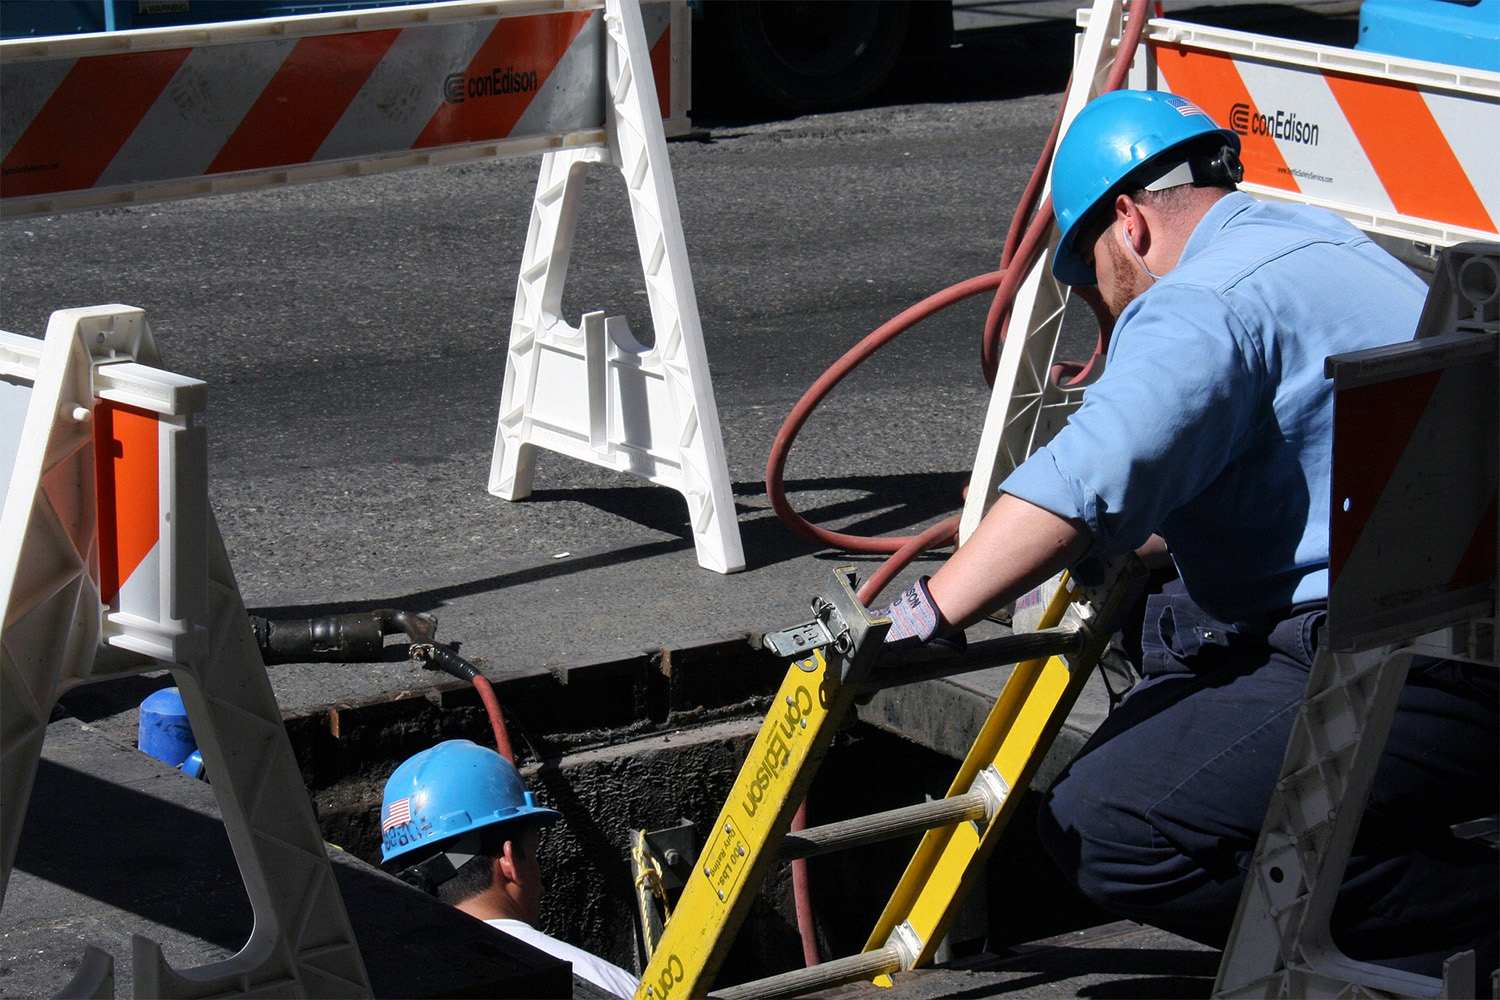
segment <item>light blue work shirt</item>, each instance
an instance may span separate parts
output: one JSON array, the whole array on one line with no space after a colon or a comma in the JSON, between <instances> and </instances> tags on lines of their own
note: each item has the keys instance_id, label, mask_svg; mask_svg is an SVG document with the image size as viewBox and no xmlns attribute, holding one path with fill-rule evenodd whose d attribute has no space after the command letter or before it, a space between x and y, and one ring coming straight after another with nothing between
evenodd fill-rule
<instances>
[{"instance_id":1,"label":"light blue work shirt","mask_svg":"<svg viewBox=\"0 0 1500 1000\"><path fill-rule=\"evenodd\" d=\"M1197 224L1176 266L1122 311L1109 346L1106 368L1062 430L1002 483L1000 489L1064 517L1082 519L1094 537L1090 556L1111 556L1134 549L1156 532L1167 541L1189 594L1204 610L1227 622L1249 622L1295 603L1326 598L1332 440L1332 388L1323 371L1326 356L1411 339L1427 289L1408 269L1343 220L1318 208L1259 202L1244 193L1232 193L1216 203Z\"/></svg>"}]
</instances>

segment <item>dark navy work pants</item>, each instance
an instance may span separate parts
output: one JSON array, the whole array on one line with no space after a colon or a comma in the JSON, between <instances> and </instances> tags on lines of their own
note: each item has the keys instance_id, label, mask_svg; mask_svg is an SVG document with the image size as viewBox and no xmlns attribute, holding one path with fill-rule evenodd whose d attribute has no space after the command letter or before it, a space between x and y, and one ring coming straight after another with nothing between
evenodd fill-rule
<instances>
[{"instance_id":1,"label":"dark navy work pants","mask_svg":"<svg viewBox=\"0 0 1500 1000\"><path fill-rule=\"evenodd\" d=\"M1267 636L1238 633L1209 618L1175 585L1148 600L1143 641L1142 681L1106 720L1046 796L1039 823L1048 851L1085 894L1107 910L1216 947L1224 946L1303 694L1323 612L1307 611L1284 618ZM1496 670L1427 659L1413 663L1353 851L1332 923L1334 940L1347 955L1437 977L1444 958L1469 947L1477 950L1476 976L1485 984L1496 965L1500 915L1500 853L1484 841L1455 837L1451 825L1496 815L1500 784L1500 733L1497 729Z\"/></svg>"}]
</instances>

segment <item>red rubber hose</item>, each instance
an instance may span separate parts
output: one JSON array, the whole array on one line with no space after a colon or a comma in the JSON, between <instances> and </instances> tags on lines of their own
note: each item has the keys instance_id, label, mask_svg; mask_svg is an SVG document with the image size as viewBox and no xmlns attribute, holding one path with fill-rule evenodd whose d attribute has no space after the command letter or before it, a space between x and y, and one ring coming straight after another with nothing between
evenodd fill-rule
<instances>
[{"instance_id":1,"label":"red rubber hose","mask_svg":"<svg viewBox=\"0 0 1500 1000\"><path fill-rule=\"evenodd\" d=\"M488 679L482 674L475 674L472 682L479 693L489 717L496 742L498 752L508 760L514 763L514 754L498 700Z\"/></svg>"},{"instance_id":2,"label":"red rubber hose","mask_svg":"<svg viewBox=\"0 0 1500 1000\"><path fill-rule=\"evenodd\" d=\"M905 310L868 335L829 368L804 394L788 415L773 442L767 464L766 483L768 496L774 510L784 523L800 536L815 543L857 552L896 552L907 542L907 538L872 538L831 531L811 524L792 507L785 494L784 477L786 458L797 435L818 404L850 373L877 350L921 320L953 304L999 286L1003 272L993 272L969 279L942 291Z\"/></svg>"}]
</instances>

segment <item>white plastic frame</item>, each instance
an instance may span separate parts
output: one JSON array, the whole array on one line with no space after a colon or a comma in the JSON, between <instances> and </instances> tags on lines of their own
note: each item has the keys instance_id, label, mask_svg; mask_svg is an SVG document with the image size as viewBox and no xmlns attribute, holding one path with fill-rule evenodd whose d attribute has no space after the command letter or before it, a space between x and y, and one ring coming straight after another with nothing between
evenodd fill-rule
<instances>
[{"instance_id":1,"label":"white plastic frame","mask_svg":"<svg viewBox=\"0 0 1500 1000\"><path fill-rule=\"evenodd\" d=\"M611 0L605 5L609 147L547 153L543 158L517 289L488 490L510 501L530 494L538 447L674 488L686 498L699 564L722 574L738 571L745 565L695 297L639 10L632 3ZM561 303L586 170L595 163L619 169L628 188L656 342L646 350L633 337L624 318L589 313L576 328L561 316Z\"/></svg>"},{"instance_id":2,"label":"white plastic frame","mask_svg":"<svg viewBox=\"0 0 1500 1000\"><path fill-rule=\"evenodd\" d=\"M175 970L165 961L158 944L138 935L134 940L133 975L138 997L179 997L239 995L369 996L368 978L262 662L246 623L246 612L206 497L206 451L191 418L203 401L203 383L163 371L142 311L117 305L54 312L39 352L30 338L0 333L0 374L33 386L0 522L0 791L7 805L0 817L0 903L13 863L51 709L62 693L79 684L166 668L173 673L206 764L254 915L252 936L236 956L198 969ZM163 552L156 614L145 596L124 621L101 604L92 415L103 397L124 400L159 414L178 440L166 453L160 484L175 541ZM113 964L92 948L68 993L103 997L113 990Z\"/></svg>"}]
</instances>

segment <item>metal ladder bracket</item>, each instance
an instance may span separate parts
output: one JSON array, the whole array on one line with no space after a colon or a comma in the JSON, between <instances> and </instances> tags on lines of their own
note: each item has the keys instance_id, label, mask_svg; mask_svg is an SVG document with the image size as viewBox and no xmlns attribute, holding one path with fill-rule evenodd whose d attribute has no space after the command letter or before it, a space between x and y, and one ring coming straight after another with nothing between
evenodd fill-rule
<instances>
[{"instance_id":1,"label":"metal ladder bracket","mask_svg":"<svg viewBox=\"0 0 1500 1000\"><path fill-rule=\"evenodd\" d=\"M837 664L840 683L848 685L855 676L862 677L879 651L880 641L890 626L890 619L873 616L856 595L857 577L852 566L834 570L839 586L827 596L813 598L811 604L814 618L807 622L763 636L763 644L777 656L797 659L797 665L806 672L814 669L809 655L815 650L832 651L836 656L829 662ZM879 636L871 643L871 630L879 630Z\"/></svg>"}]
</instances>

